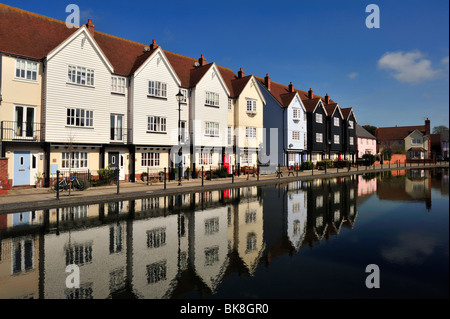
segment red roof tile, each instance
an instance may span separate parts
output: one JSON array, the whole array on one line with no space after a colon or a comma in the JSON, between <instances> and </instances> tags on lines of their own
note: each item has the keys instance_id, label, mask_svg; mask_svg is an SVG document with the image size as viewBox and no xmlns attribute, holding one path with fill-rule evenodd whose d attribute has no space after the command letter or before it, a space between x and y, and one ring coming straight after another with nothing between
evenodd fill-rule
<instances>
[{"instance_id":1,"label":"red roof tile","mask_svg":"<svg viewBox=\"0 0 450 319\"><path fill-rule=\"evenodd\" d=\"M376 138L381 142L385 141L402 140L406 137L416 129L425 134L425 126L405 126L401 127L385 127L377 128L376 133Z\"/></svg>"}]
</instances>

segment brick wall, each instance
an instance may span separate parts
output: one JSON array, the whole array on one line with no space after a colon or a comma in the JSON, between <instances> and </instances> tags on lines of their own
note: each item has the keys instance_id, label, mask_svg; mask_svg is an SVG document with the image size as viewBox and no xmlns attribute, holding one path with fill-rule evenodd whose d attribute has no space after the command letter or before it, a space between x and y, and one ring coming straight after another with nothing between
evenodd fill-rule
<instances>
[{"instance_id":1,"label":"brick wall","mask_svg":"<svg viewBox=\"0 0 450 319\"><path fill-rule=\"evenodd\" d=\"M9 189L10 189L10 185L8 179L8 159L6 158L0 158L0 194L6 194Z\"/></svg>"}]
</instances>

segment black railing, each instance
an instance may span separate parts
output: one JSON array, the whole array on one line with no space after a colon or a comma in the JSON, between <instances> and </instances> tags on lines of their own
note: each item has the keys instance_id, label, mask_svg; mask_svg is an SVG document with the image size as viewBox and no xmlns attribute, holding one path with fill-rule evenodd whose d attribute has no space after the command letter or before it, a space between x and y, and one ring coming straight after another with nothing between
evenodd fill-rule
<instances>
[{"instance_id":1,"label":"black railing","mask_svg":"<svg viewBox=\"0 0 450 319\"><path fill-rule=\"evenodd\" d=\"M6 121L0 121L0 141L21 141L25 142L30 141L39 142L41 139L42 123L30 122Z\"/></svg>"}]
</instances>

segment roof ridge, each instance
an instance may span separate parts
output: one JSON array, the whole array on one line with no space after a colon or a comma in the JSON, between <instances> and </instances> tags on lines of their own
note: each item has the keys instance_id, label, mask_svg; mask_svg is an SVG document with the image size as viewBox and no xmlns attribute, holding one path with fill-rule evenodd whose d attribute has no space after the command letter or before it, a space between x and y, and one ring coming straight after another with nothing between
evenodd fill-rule
<instances>
[{"instance_id":1,"label":"roof ridge","mask_svg":"<svg viewBox=\"0 0 450 319\"><path fill-rule=\"evenodd\" d=\"M150 45L145 44L135 41L127 39L117 36L113 35L103 32L95 30L96 35L98 33L99 33L105 36L106 36L120 40L128 42L134 44L138 45L147 46L149 47Z\"/></svg>"},{"instance_id":2,"label":"roof ridge","mask_svg":"<svg viewBox=\"0 0 450 319\"><path fill-rule=\"evenodd\" d=\"M0 3L0 9L7 9L13 11L14 11L31 16L38 17L36 18L44 19L61 24L66 24L66 22L40 14L34 13L33 12L22 9L15 7L10 6L5 4ZM74 25L74 27L79 28L82 26L78 26Z\"/></svg>"}]
</instances>

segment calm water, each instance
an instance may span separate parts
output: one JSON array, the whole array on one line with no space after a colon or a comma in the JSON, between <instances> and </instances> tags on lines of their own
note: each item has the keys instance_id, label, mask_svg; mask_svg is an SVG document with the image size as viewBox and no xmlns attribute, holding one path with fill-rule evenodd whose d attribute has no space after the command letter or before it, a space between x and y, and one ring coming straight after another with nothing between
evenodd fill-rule
<instances>
[{"instance_id":1,"label":"calm water","mask_svg":"<svg viewBox=\"0 0 450 319\"><path fill-rule=\"evenodd\" d=\"M449 170L418 170L300 182L278 185L209 192L170 197L139 199L130 201L0 215L0 298L143 298L147 299L198 298L264 298L268 299L333 298L449 298ZM377 264L380 271L380 289L368 289L365 284L368 264ZM80 289L66 288L66 265L78 265L80 272Z\"/></svg>"}]
</instances>

